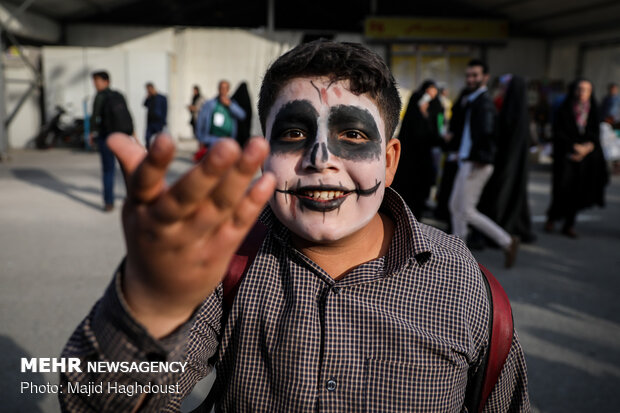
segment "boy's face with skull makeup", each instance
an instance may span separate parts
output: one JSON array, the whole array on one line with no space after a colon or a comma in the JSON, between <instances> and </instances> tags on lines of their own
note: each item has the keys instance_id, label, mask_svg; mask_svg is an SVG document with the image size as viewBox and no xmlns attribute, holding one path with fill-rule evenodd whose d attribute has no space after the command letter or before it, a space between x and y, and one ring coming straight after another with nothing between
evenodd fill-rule
<instances>
[{"instance_id":1,"label":"boy's face with skull makeup","mask_svg":"<svg viewBox=\"0 0 620 413\"><path fill-rule=\"evenodd\" d=\"M383 199L385 188L391 183L396 167L400 148L397 140L387 141L385 125L376 103L367 95L355 95L348 90L348 81L332 82L325 77L295 78L283 87L269 113L266 124L266 134L271 146L271 153L265 164L265 170L273 172L276 177L276 191L270 202L270 206L280 221L301 238L315 242L327 242L339 240L364 227L377 213Z\"/></svg>"}]
</instances>

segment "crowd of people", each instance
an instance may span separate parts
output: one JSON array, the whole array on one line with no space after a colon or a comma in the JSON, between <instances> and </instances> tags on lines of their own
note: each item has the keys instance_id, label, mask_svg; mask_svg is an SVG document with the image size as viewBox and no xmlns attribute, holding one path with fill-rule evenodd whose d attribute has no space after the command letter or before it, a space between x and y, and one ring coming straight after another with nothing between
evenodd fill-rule
<instances>
[{"instance_id":1,"label":"crowd of people","mask_svg":"<svg viewBox=\"0 0 620 413\"><path fill-rule=\"evenodd\" d=\"M252 116L252 106L246 82L242 82L233 95L229 96L230 82L223 80L218 83L218 93L214 98L207 100L202 96L198 85L194 85L191 101L187 108L190 113L190 124L195 137L199 143L199 149L196 153L194 159L197 163L204 156L208 147L223 137L235 138L242 147L250 137L250 131ZM115 163L114 156L107 146L107 138L111 133L122 132L137 139L134 129L133 121L123 94L110 88L111 79L108 71L97 71L92 74L93 84L97 93L94 100L91 117L90 140L91 147L96 144L101 159L103 191L104 212L114 211L114 189ZM167 125L168 109L167 97L159 92L151 81L145 84L146 96L143 105L146 109L146 125L144 139L145 146L148 150L154 137L164 131Z\"/></svg>"},{"instance_id":2,"label":"crowd of people","mask_svg":"<svg viewBox=\"0 0 620 413\"><path fill-rule=\"evenodd\" d=\"M222 138L233 138L242 146L246 143L250 136L250 132L252 116L252 106L246 81L240 84L232 96L230 96L230 82L222 79L218 84L218 94L211 99L206 100L201 96L199 86L194 86L193 91L192 102L188 107L191 117L190 121L195 137L199 143L199 148L194 157L194 161L199 162L206 153L207 148Z\"/></svg>"},{"instance_id":3,"label":"crowd of people","mask_svg":"<svg viewBox=\"0 0 620 413\"><path fill-rule=\"evenodd\" d=\"M465 240L470 248L478 249L488 245L499 247L505 252L505 267L514 266L519 244L535 241L527 196L528 154L532 141L530 122L546 122L552 117L553 190L544 231L553 232L555 222L562 221L562 234L577 239L575 224L578 211L594 205L605 206L604 189L608 181L608 173L600 133L620 128L620 97L616 83L611 83L599 107L592 93L592 85L587 79L578 79L572 83L566 96L551 109L542 95L534 110L528 109L526 81L521 77L510 73L496 77L493 90L489 90L490 73L486 62L474 59L467 65L464 88L453 103L448 97L448 91L442 84L430 79L423 82L411 95L397 135L403 149L398 170L392 185L404 199L418 220L430 217L443 222L448 231ZM204 157L208 148L223 137L234 138L242 147L249 140L252 117L252 104L246 82L242 82L230 97L231 83L223 79L218 83L216 95L210 99L204 98L198 85L194 86L188 110L193 133L200 146L193 159L198 162ZM112 155L105 144L108 134L117 130L134 135L132 122L121 93L110 91L108 72L95 72L93 78L97 94L93 109L93 134L99 136L98 143L102 166L104 211L114 209L114 164ZM144 140L148 149L153 136L163 131L167 123L167 100L150 81L146 86L147 95L144 104L147 110L147 120ZM545 127L538 127L539 135L545 140ZM605 127L599 129L599 122L604 122Z\"/></svg>"},{"instance_id":4,"label":"crowd of people","mask_svg":"<svg viewBox=\"0 0 620 413\"><path fill-rule=\"evenodd\" d=\"M527 101L527 88L525 79L509 73L496 78L494 91L488 89L490 74L485 62L475 59L469 62L465 74L465 87L451 106L447 106L441 98L442 90L434 80L425 80L411 96L398 135L403 148L400 167L394 185L419 220L426 216L444 221L449 231L467 241L471 249L490 245L498 246L505 251L507 268L514 264L519 242L529 243L536 240L528 202L528 157L533 140L530 135L532 121L543 118L537 111L531 119ZM578 211L596 205L605 206L604 189L608 181L608 170L599 135L604 128L617 128L620 117L620 99L616 84L609 85L609 94L603 99L600 112L592 91L591 81L578 79L572 83L566 96L553 114L552 129L553 164L552 197L543 229L552 233L555 221L563 221L562 234L577 239L575 224Z\"/></svg>"},{"instance_id":5,"label":"crowd of people","mask_svg":"<svg viewBox=\"0 0 620 413\"><path fill-rule=\"evenodd\" d=\"M562 221L562 234L576 239L575 223L578 211L594 205L605 206L604 191L608 176L601 131L612 134L611 142L615 143L613 130L620 127L620 97L616 83L609 84L608 93L598 106L593 94L591 81L579 79L572 83L566 96L556 104L552 114L548 104L543 111L540 101L532 111L528 107L526 82L521 76L509 74L498 76L491 91L488 86L491 76L486 62L474 58L467 66L464 88L453 103L448 97L448 89L442 84L430 79L423 82L411 95L397 135L403 150L393 186L404 199L418 220L430 217L443 222L448 231L465 240L470 248L478 249L488 245L497 246L504 251L506 268L514 265L519 244L535 241L527 194L529 148L533 144L530 122L546 122L552 117L553 190L544 231L553 233L555 221ZM246 82L242 82L230 97L231 83L223 79L217 86L217 95L206 100L196 84L188 108L193 133L200 146L193 159L200 162L209 147L223 137L234 138L242 147L249 140L252 117L252 104ZM92 136L96 136L101 157L105 212L114 209L114 164L112 155L105 144L107 136L115 130L136 136L123 95L109 88L109 73L102 71L92 74L97 94L93 108ZM144 141L149 148L152 137L163 131L167 123L167 100L150 81L146 86L147 121ZM537 129L544 141L544 126Z\"/></svg>"}]
</instances>

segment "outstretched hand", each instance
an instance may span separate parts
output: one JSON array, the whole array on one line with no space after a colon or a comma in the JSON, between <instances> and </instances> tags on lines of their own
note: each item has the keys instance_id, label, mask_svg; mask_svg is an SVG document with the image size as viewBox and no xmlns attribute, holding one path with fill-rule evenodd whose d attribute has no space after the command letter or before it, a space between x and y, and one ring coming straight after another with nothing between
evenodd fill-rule
<instances>
[{"instance_id":1,"label":"outstretched hand","mask_svg":"<svg viewBox=\"0 0 620 413\"><path fill-rule=\"evenodd\" d=\"M136 141L123 134L117 133L107 138L108 145L118 158L126 174L127 199L123 208L123 225L127 247L127 251L123 279L123 292L134 316L156 339L167 335L188 319L199 304L211 293L223 278L233 255L255 222L258 215L275 189L275 178L268 172L252 183L253 177L268 154L268 144L263 138L252 138L242 152L234 139L223 139L211 148L203 160L170 186L166 186L165 175L174 157L174 143L168 135L158 135L147 153Z\"/></svg>"}]
</instances>

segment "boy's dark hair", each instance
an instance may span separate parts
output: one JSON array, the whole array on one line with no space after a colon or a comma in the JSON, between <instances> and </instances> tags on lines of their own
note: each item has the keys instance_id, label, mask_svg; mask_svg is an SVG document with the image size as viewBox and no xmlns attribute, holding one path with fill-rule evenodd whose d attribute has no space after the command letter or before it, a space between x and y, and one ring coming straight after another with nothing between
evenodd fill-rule
<instances>
[{"instance_id":1,"label":"boy's dark hair","mask_svg":"<svg viewBox=\"0 0 620 413\"><path fill-rule=\"evenodd\" d=\"M97 77L109 82L110 81L110 77L107 71L97 71L92 73L92 79L97 78Z\"/></svg>"},{"instance_id":2,"label":"boy's dark hair","mask_svg":"<svg viewBox=\"0 0 620 413\"><path fill-rule=\"evenodd\" d=\"M145 87L154 87L154 84L151 82L147 82L145 85Z\"/></svg>"},{"instance_id":3,"label":"boy's dark hair","mask_svg":"<svg viewBox=\"0 0 620 413\"><path fill-rule=\"evenodd\" d=\"M473 59L468 62L467 67L472 67L479 66L483 69L483 74L489 74L489 68L488 64L484 61L479 59Z\"/></svg>"},{"instance_id":4,"label":"boy's dark hair","mask_svg":"<svg viewBox=\"0 0 620 413\"><path fill-rule=\"evenodd\" d=\"M258 111L262 129L266 133L266 120L270 110L282 88L292 79L301 77L326 76L332 81L349 80L350 92L359 95L366 93L375 101L385 122L387 141L391 138L398 123L401 106L401 102L394 78L382 58L376 53L357 43L337 42L322 39L299 45L283 55L270 65L264 76L259 96Z\"/></svg>"}]
</instances>

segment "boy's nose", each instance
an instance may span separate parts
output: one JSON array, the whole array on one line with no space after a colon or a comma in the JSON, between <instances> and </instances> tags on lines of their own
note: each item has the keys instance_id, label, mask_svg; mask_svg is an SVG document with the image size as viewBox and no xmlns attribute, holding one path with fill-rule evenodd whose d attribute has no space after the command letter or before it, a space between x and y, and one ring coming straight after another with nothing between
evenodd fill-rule
<instances>
[{"instance_id":1,"label":"boy's nose","mask_svg":"<svg viewBox=\"0 0 620 413\"><path fill-rule=\"evenodd\" d=\"M326 142L316 142L307 152L304 158L302 166L305 170L310 169L320 171L327 169L332 169L336 168L333 155L329 151Z\"/></svg>"}]
</instances>

